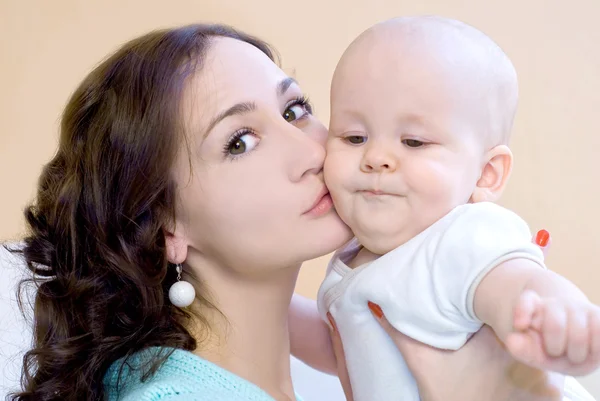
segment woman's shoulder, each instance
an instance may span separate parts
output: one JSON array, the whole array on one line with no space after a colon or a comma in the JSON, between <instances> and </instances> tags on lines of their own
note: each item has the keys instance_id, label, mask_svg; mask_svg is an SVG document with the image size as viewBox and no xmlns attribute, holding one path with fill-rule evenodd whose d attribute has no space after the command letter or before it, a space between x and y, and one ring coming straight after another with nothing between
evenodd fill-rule
<instances>
[{"instance_id":1,"label":"woman's shoulder","mask_svg":"<svg viewBox=\"0 0 600 401\"><path fill-rule=\"evenodd\" d=\"M273 401L271 397L257 386L210 362L188 351L165 347L152 347L139 352L126 359L118 360L110 367L105 376L104 383L107 401L129 401L133 400L146 401L164 400L175 401ZM153 374L148 374L152 361L164 359L164 361Z\"/></svg>"}]
</instances>

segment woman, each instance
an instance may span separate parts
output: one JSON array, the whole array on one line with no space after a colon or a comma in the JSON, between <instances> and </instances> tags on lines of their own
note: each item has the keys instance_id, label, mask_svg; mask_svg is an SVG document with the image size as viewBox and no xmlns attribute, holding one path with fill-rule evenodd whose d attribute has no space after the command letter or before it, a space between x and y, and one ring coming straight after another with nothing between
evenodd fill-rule
<instances>
[{"instance_id":1,"label":"woman","mask_svg":"<svg viewBox=\"0 0 600 401\"><path fill-rule=\"evenodd\" d=\"M40 283L35 306L35 347L25 357L24 390L13 398L19 400L165 400L294 400L289 363L288 309L301 262L333 251L351 237L349 232L336 215L321 176L326 128L311 115L311 107L297 83L278 68L266 43L222 26L196 25L152 33L130 42L89 74L73 95L64 113L58 152L41 174L36 202L25 212L31 231L23 253ZM417 379L427 393L428 379L452 368L453 361L476 352L467 346L436 369L414 367ZM316 316L295 301L291 312L309 320ZM499 378L505 365L489 361ZM512 391L514 383L500 379L501 385ZM486 383L474 375L472 383Z\"/></svg>"}]
</instances>

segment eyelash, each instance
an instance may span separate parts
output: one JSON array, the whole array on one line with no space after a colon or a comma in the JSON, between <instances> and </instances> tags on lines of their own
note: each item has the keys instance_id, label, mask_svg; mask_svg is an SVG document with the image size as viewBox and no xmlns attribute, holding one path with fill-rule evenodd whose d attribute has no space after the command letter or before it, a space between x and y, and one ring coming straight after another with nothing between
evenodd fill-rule
<instances>
[{"instance_id":1,"label":"eyelash","mask_svg":"<svg viewBox=\"0 0 600 401\"><path fill-rule=\"evenodd\" d=\"M296 120L297 121L303 119L309 115L312 115L313 110L312 105L308 97L303 95L304 96L299 96L288 102L285 106L285 110L297 105L304 107L308 113ZM238 130L234 132L227 142L225 144L223 148L223 152L226 156L229 155L229 151L231 146L237 141L244 136L250 134L254 134L254 132L251 128L247 127L243 127ZM243 155L238 155L237 158Z\"/></svg>"},{"instance_id":2,"label":"eyelash","mask_svg":"<svg viewBox=\"0 0 600 401\"><path fill-rule=\"evenodd\" d=\"M244 136L250 134L254 134L254 132L251 128L247 127L243 127L238 130L234 132L227 142L225 144L223 148L223 152L226 156L229 155L229 151L231 146L237 141ZM236 156L240 158L241 155Z\"/></svg>"},{"instance_id":3,"label":"eyelash","mask_svg":"<svg viewBox=\"0 0 600 401\"><path fill-rule=\"evenodd\" d=\"M307 115L312 115L313 113L313 109L312 104L310 100L307 96L303 95L295 98L286 104L285 108L286 110L294 106L299 105L305 108L307 112ZM304 118L304 115L303 117L300 118Z\"/></svg>"}]
</instances>

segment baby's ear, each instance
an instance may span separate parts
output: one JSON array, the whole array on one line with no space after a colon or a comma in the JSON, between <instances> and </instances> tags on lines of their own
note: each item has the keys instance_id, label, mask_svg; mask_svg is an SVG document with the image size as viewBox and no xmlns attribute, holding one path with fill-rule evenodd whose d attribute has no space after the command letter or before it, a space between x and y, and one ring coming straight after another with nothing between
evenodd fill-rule
<instances>
[{"instance_id":1,"label":"baby's ear","mask_svg":"<svg viewBox=\"0 0 600 401\"><path fill-rule=\"evenodd\" d=\"M500 197L505 188L512 169L513 159L512 153L508 147L504 145L499 145L487 152L484 160L485 164L483 165L481 175L478 181L471 197L470 202L474 203L487 201L494 202Z\"/></svg>"}]
</instances>

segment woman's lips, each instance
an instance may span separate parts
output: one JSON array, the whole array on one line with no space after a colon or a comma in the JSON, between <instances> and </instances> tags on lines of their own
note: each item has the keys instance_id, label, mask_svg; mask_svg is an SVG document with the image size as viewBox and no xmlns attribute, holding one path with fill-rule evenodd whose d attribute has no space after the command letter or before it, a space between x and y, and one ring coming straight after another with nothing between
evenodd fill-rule
<instances>
[{"instance_id":1,"label":"woman's lips","mask_svg":"<svg viewBox=\"0 0 600 401\"><path fill-rule=\"evenodd\" d=\"M311 208L303 214L313 217L321 216L325 214L331 210L333 206L333 202L331 197L328 191L327 191L319 197L315 202Z\"/></svg>"}]
</instances>

